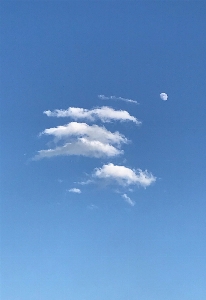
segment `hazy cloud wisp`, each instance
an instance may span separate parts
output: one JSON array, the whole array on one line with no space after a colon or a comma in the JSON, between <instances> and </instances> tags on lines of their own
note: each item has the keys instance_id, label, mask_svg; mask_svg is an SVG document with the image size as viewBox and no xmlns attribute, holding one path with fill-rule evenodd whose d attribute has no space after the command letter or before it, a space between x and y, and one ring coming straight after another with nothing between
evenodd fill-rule
<instances>
[{"instance_id":1,"label":"hazy cloud wisp","mask_svg":"<svg viewBox=\"0 0 206 300\"><path fill-rule=\"evenodd\" d=\"M140 104L135 100L129 99L127 98L112 96L98 95L98 99L99 98L103 100L118 100L131 103L138 104Z\"/></svg>"},{"instance_id":2,"label":"hazy cloud wisp","mask_svg":"<svg viewBox=\"0 0 206 300\"><path fill-rule=\"evenodd\" d=\"M122 197L129 205L134 206L135 205L135 201L132 200L127 194L123 194Z\"/></svg>"}]
</instances>

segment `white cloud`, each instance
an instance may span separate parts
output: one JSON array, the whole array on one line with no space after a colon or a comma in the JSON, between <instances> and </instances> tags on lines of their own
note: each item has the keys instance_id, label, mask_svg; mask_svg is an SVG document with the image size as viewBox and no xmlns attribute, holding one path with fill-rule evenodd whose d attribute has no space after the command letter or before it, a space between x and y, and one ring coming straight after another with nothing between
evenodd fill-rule
<instances>
[{"instance_id":1,"label":"white cloud","mask_svg":"<svg viewBox=\"0 0 206 300\"><path fill-rule=\"evenodd\" d=\"M91 126L85 123L82 123L72 122L68 124L63 126L58 126L54 128L45 129L40 135L52 135L59 139L64 138L64 139L69 138L72 136L85 137L88 139L86 140L95 141L99 141L103 143L119 144L123 143L127 143L128 141L125 136L117 132L111 133L113 132L108 131L105 127L101 127L97 125L91 125Z\"/></svg>"},{"instance_id":2,"label":"white cloud","mask_svg":"<svg viewBox=\"0 0 206 300\"><path fill-rule=\"evenodd\" d=\"M165 93L161 93L160 96L161 99L165 101L168 99L168 95Z\"/></svg>"},{"instance_id":3,"label":"white cloud","mask_svg":"<svg viewBox=\"0 0 206 300\"><path fill-rule=\"evenodd\" d=\"M128 194L124 194L123 193L122 198L124 198L124 199L129 205L134 206L135 205L135 201L134 201L128 196L126 195Z\"/></svg>"},{"instance_id":4,"label":"white cloud","mask_svg":"<svg viewBox=\"0 0 206 300\"><path fill-rule=\"evenodd\" d=\"M81 192L81 190L77 188L72 188L67 191L69 192L76 193L80 194Z\"/></svg>"},{"instance_id":5,"label":"white cloud","mask_svg":"<svg viewBox=\"0 0 206 300\"><path fill-rule=\"evenodd\" d=\"M120 100L126 102L135 103L133 104L137 104L139 103L135 100L130 99L121 97L112 96L98 95L98 99L99 98L103 100Z\"/></svg>"},{"instance_id":6,"label":"white cloud","mask_svg":"<svg viewBox=\"0 0 206 300\"><path fill-rule=\"evenodd\" d=\"M119 184L123 186L134 185L136 184L145 187L145 188L150 185L157 180L156 179L151 173L150 174L147 170L143 171L140 168L136 171L131 169L124 166L120 166L110 163L106 165L105 166L104 164L102 168L96 168L94 174L93 172L93 177L104 179L108 179L116 181Z\"/></svg>"},{"instance_id":7,"label":"white cloud","mask_svg":"<svg viewBox=\"0 0 206 300\"><path fill-rule=\"evenodd\" d=\"M67 143L62 146L57 147L53 149L42 150L38 151L38 154L34 157L34 161L43 158L47 158L57 156L79 155L85 156L88 157L94 157L98 158L103 157L113 157L118 155L123 154L123 150L120 150L109 144L105 144L99 141L91 141L86 138L78 138L77 141L71 143Z\"/></svg>"},{"instance_id":8,"label":"white cloud","mask_svg":"<svg viewBox=\"0 0 206 300\"><path fill-rule=\"evenodd\" d=\"M81 155L89 157L111 157L123 154L123 151L119 148L121 148L122 143L129 143L125 136L116 131L113 133L109 131L104 127L102 127L95 125L90 125L83 123L72 122L68 124L63 126L58 126L54 128L45 129L40 135L51 135L55 137L55 142L64 139L64 144L55 148L51 149L44 150L40 150L34 159L37 160L45 157L49 157L67 155Z\"/></svg>"},{"instance_id":9,"label":"white cloud","mask_svg":"<svg viewBox=\"0 0 206 300\"><path fill-rule=\"evenodd\" d=\"M138 125L142 123L134 117L130 115L127 111L123 110L115 110L112 108L105 106L102 107L89 110L88 109L73 107L69 107L67 110L57 109L53 111L48 110L43 113L50 117L70 117L76 120L81 119L86 119L90 121L94 121L98 119L99 119L103 122L118 121L116 120L123 121L131 121L137 124Z\"/></svg>"}]
</instances>

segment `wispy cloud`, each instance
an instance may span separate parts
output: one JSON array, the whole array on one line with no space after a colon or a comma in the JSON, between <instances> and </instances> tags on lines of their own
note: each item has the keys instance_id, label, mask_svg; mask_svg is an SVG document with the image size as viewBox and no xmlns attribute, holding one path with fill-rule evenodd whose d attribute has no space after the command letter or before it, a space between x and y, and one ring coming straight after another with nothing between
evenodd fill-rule
<instances>
[{"instance_id":1,"label":"wispy cloud","mask_svg":"<svg viewBox=\"0 0 206 300\"><path fill-rule=\"evenodd\" d=\"M90 204L87 208L90 210L97 210L98 208L98 206L93 204Z\"/></svg>"},{"instance_id":2,"label":"wispy cloud","mask_svg":"<svg viewBox=\"0 0 206 300\"><path fill-rule=\"evenodd\" d=\"M94 177L102 179L112 180L119 184L120 185L124 186L135 185L139 185L145 188L150 185L157 180L156 179L151 173L150 174L147 170L143 171L139 168L137 171L133 169L133 170L124 166L115 165L112 163L108 163L110 164L106 164L101 168L96 168L93 174L93 178Z\"/></svg>"},{"instance_id":3,"label":"wispy cloud","mask_svg":"<svg viewBox=\"0 0 206 300\"><path fill-rule=\"evenodd\" d=\"M83 185L87 185L92 183L95 181L93 180L89 179L85 181L77 182L77 184Z\"/></svg>"},{"instance_id":4,"label":"wispy cloud","mask_svg":"<svg viewBox=\"0 0 206 300\"><path fill-rule=\"evenodd\" d=\"M165 101L168 99L168 95L165 93L161 93L160 96L161 99Z\"/></svg>"},{"instance_id":5,"label":"wispy cloud","mask_svg":"<svg viewBox=\"0 0 206 300\"><path fill-rule=\"evenodd\" d=\"M129 99L127 98L112 96L98 95L98 99L99 98L103 100L118 100L131 103L138 104L140 104L135 100Z\"/></svg>"},{"instance_id":6,"label":"wispy cloud","mask_svg":"<svg viewBox=\"0 0 206 300\"><path fill-rule=\"evenodd\" d=\"M81 192L81 190L77 188L72 188L67 191L69 192L76 193L80 194Z\"/></svg>"},{"instance_id":7,"label":"wispy cloud","mask_svg":"<svg viewBox=\"0 0 206 300\"><path fill-rule=\"evenodd\" d=\"M135 205L135 201L134 201L128 196L126 195L128 194L123 194L122 197L129 205L134 206Z\"/></svg>"},{"instance_id":8,"label":"wispy cloud","mask_svg":"<svg viewBox=\"0 0 206 300\"><path fill-rule=\"evenodd\" d=\"M58 109L56 109L53 111L48 110L43 112L49 117L69 117L75 119L73 120L84 119L91 121L94 121L98 119L99 119L103 122L120 121L131 121L137 124L138 125L142 123L134 117L130 115L127 111L123 110L115 110L111 107L103 106L104 107L95 108L90 110L82 108L74 107L70 107L66 110Z\"/></svg>"}]
</instances>

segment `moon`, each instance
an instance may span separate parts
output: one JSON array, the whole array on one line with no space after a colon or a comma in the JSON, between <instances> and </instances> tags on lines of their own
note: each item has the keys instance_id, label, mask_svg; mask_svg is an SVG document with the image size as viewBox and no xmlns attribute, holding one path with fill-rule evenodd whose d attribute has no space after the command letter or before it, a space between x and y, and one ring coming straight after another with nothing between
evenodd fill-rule
<instances>
[{"instance_id":1,"label":"moon","mask_svg":"<svg viewBox=\"0 0 206 300\"><path fill-rule=\"evenodd\" d=\"M163 101L166 101L168 99L168 95L166 93L162 93L161 92L160 97Z\"/></svg>"}]
</instances>

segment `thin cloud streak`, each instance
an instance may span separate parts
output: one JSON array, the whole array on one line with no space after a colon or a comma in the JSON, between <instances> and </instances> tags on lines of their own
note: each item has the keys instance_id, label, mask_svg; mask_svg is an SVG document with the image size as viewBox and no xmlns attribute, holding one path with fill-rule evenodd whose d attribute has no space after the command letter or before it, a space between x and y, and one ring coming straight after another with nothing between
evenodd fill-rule
<instances>
[{"instance_id":1,"label":"thin cloud streak","mask_svg":"<svg viewBox=\"0 0 206 300\"><path fill-rule=\"evenodd\" d=\"M95 121L99 119L103 122L119 121L123 122L124 121L131 121L139 125L142 123L134 117L130 115L127 111L123 110L114 110L113 108L106 106L102 106L104 107L95 108L90 110L82 108L74 107L70 107L66 110L58 109L56 109L53 111L48 110L43 112L45 114L49 117L70 117L74 119L75 120L82 119L86 119L89 121Z\"/></svg>"},{"instance_id":2,"label":"thin cloud streak","mask_svg":"<svg viewBox=\"0 0 206 300\"><path fill-rule=\"evenodd\" d=\"M87 185L95 182L93 181L95 180L87 179L89 180L78 182L76 183L82 185Z\"/></svg>"},{"instance_id":3,"label":"thin cloud streak","mask_svg":"<svg viewBox=\"0 0 206 300\"><path fill-rule=\"evenodd\" d=\"M133 169L133 170L124 166L121 166L115 165L112 163L108 163L110 164L105 165L104 164L102 168L96 168L93 174L93 177L100 178L98 179L110 180L114 181L120 185L123 186L135 185L139 185L145 188L150 185L154 182L156 181L156 177L155 177L150 173L147 170L143 171L139 168L137 171Z\"/></svg>"},{"instance_id":4,"label":"thin cloud streak","mask_svg":"<svg viewBox=\"0 0 206 300\"><path fill-rule=\"evenodd\" d=\"M118 100L131 103L138 104L140 104L135 100L129 99L127 98L112 96L98 95L98 98L104 100Z\"/></svg>"},{"instance_id":5,"label":"thin cloud streak","mask_svg":"<svg viewBox=\"0 0 206 300\"><path fill-rule=\"evenodd\" d=\"M128 196L126 195L128 194L123 194L122 197L130 206L134 206L135 205L135 201L134 201Z\"/></svg>"}]
</instances>

